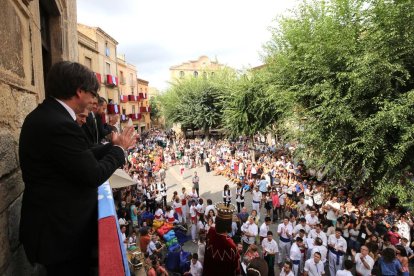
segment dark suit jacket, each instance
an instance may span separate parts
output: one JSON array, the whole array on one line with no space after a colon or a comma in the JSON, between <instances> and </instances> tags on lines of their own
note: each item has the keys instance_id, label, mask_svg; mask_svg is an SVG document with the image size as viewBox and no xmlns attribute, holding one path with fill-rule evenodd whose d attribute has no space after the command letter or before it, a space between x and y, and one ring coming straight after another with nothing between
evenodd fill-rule
<instances>
[{"instance_id":1,"label":"dark suit jacket","mask_svg":"<svg viewBox=\"0 0 414 276\"><path fill-rule=\"evenodd\" d=\"M51 264L85 256L89 256L92 245L97 242L97 187L109 178L116 169L123 165L125 158L124 153L121 148L109 144L89 149L84 132L79 127L64 107L54 99L48 98L27 116L23 125L20 136L19 153L22 172L25 188L22 205L20 229L20 238L29 261L44 264Z\"/></svg>"},{"instance_id":2,"label":"dark suit jacket","mask_svg":"<svg viewBox=\"0 0 414 276\"><path fill-rule=\"evenodd\" d=\"M102 122L102 119L100 115L96 115L96 124L92 113L89 113L88 117L86 118L86 122L82 127L87 137L87 141L90 146L100 144L101 140L105 138L107 135L111 133L111 129L106 128Z\"/></svg>"}]
</instances>

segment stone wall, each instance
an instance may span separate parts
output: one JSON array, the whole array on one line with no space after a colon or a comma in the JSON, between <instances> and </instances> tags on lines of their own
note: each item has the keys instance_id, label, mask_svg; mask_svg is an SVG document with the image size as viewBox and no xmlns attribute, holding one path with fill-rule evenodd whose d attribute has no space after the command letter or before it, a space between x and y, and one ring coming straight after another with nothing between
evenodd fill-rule
<instances>
[{"instance_id":1,"label":"stone wall","mask_svg":"<svg viewBox=\"0 0 414 276\"><path fill-rule=\"evenodd\" d=\"M24 251L18 239L21 203L24 189L18 158L18 141L22 124L27 114L33 110L44 97L43 65L40 26L39 0L0 0L0 131L0 275L44 275L44 269L39 266L32 267L26 259ZM48 1L50 8L54 8L55 12L51 18L49 31L54 33L51 40L52 62L60 60L77 60L76 1L54 0L56 1Z\"/></svg>"}]
</instances>

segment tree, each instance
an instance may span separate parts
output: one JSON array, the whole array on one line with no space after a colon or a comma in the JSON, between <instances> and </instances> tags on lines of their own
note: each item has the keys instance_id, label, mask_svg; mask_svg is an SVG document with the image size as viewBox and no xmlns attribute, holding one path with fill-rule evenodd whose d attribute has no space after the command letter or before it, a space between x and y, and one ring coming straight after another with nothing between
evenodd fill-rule
<instances>
[{"instance_id":1,"label":"tree","mask_svg":"<svg viewBox=\"0 0 414 276\"><path fill-rule=\"evenodd\" d=\"M304 1L292 16L280 19L278 27L274 28L272 40L266 46L268 67L272 74L272 84L287 98L293 98L292 104L287 111L297 118L306 118L302 130L294 133L296 140L300 140L305 146L300 155L315 165L323 165L343 182L352 182L354 188L369 191L373 194L373 203L385 204L391 196L398 197L403 204L414 196L414 184L412 180L414 156L414 23L414 6L409 1L363 0L328 0L326 1Z\"/></svg>"},{"instance_id":2,"label":"tree","mask_svg":"<svg viewBox=\"0 0 414 276\"><path fill-rule=\"evenodd\" d=\"M161 101L164 113L167 120L173 123L180 123L183 129L202 129L208 138L210 129L221 125L223 103L222 98L223 91L222 80L226 73L217 72L214 77L206 78L195 78L193 77L180 80L172 84L171 88L161 97Z\"/></svg>"},{"instance_id":3,"label":"tree","mask_svg":"<svg viewBox=\"0 0 414 276\"><path fill-rule=\"evenodd\" d=\"M229 86L229 93L224 95L223 125L227 132L233 136L244 135L250 137L252 152L252 158L255 159L254 152L254 141L253 136L258 133L266 130L270 126L275 123L282 113L278 106L277 102L270 94L272 86L267 83L266 70L248 72Z\"/></svg>"}]
</instances>

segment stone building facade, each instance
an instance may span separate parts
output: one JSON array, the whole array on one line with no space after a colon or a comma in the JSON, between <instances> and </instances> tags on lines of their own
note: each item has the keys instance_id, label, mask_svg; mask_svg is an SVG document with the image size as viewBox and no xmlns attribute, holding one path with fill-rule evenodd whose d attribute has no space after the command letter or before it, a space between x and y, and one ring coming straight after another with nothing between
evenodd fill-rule
<instances>
[{"instance_id":1,"label":"stone building facade","mask_svg":"<svg viewBox=\"0 0 414 276\"><path fill-rule=\"evenodd\" d=\"M19 166L18 153L18 144L21 127L26 116L30 112L45 98L44 85L45 74L53 63L63 60L78 61L76 17L76 0L1 0L0 21L0 162L0 275L42 275L45 271L39 266L33 267L27 262L24 251L18 240L21 203L24 186Z\"/></svg>"},{"instance_id":2,"label":"stone building facade","mask_svg":"<svg viewBox=\"0 0 414 276\"><path fill-rule=\"evenodd\" d=\"M118 74L120 82L119 84L120 98L120 102L121 116L120 114L121 127L125 126L131 121L135 128L138 129L139 127L140 114L139 113L139 98L137 86L137 71L136 66L131 64L126 61L125 55L119 55L117 59L118 67Z\"/></svg>"},{"instance_id":3,"label":"stone building facade","mask_svg":"<svg viewBox=\"0 0 414 276\"><path fill-rule=\"evenodd\" d=\"M218 63L218 61L212 61L209 57L205 56L200 56L198 60L191 60L187 62L182 63L182 64L170 67L170 76L172 83L176 80L191 76L194 77L207 77L210 75L214 74L214 72L225 68L225 65Z\"/></svg>"},{"instance_id":4,"label":"stone building facade","mask_svg":"<svg viewBox=\"0 0 414 276\"><path fill-rule=\"evenodd\" d=\"M149 83L148 81L138 78L137 77L137 81L139 96L139 106L140 110L141 118L139 125L140 129L139 128L140 132L151 129L151 124L150 113L151 111L149 101L148 92L149 86L148 88Z\"/></svg>"},{"instance_id":5,"label":"stone building facade","mask_svg":"<svg viewBox=\"0 0 414 276\"><path fill-rule=\"evenodd\" d=\"M92 68L96 74L100 85L99 95L108 101L108 106L107 111L108 115L104 118L104 122L109 121L110 117L115 116L120 114L120 107L119 102L120 98L119 93L119 79L117 65L117 48L118 42L112 37L99 27L92 27L78 23L77 28L79 35L79 63L87 66L91 63L93 67L96 63L97 67ZM95 47L96 53L94 52L89 53L84 50L86 40L92 41L95 45L89 45ZM119 128L119 124L115 125ZM81 40L85 37L84 41Z\"/></svg>"}]
</instances>

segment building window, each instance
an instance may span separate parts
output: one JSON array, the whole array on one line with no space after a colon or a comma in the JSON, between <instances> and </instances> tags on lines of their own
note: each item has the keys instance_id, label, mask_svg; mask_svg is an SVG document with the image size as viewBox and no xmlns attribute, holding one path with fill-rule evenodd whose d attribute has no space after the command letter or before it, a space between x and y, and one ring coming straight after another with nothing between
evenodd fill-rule
<instances>
[{"instance_id":1,"label":"building window","mask_svg":"<svg viewBox=\"0 0 414 276\"><path fill-rule=\"evenodd\" d=\"M133 73L130 73L129 78L129 82L130 86L133 86Z\"/></svg>"},{"instance_id":2,"label":"building window","mask_svg":"<svg viewBox=\"0 0 414 276\"><path fill-rule=\"evenodd\" d=\"M132 85L131 90L131 94L134 95L134 87Z\"/></svg>"},{"instance_id":3,"label":"building window","mask_svg":"<svg viewBox=\"0 0 414 276\"><path fill-rule=\"evenodd\" d=\"M90 69L92 70L92 59L88 57L85 56L85 63L84 65Z\"/></svg>"},{"instance_id":4,"label":"building window","mask_svg":"<svg viewBox=\"0 0 414 276\"><path fill-rule=\"evenodd\" d=\"M124 114L126 114L126 109L124 107L122 110L122 114L126 115Z\"/></svg>"},{"instance_id":5,"label":"building window","mask_svg":"<svg viewBox=\"0 0 414 276\"><path fill-rule=\"evenodd\" d=\"M121 84L125 84L124 74L123 71L120 71L120 80Z\"/></svg>"},{"instance_id":6,"label":"building window","mask_svg":"<svg viewBox=\"0 0 414 276\"><path fill-rule=\"evenodd\" d=\"M110 49L108 45L108 42L105 42L105 55L109 57L110 55Z\"/></svg>"},{"instance_id":7,"label":"building window","mask_svg":"<svg viewBox=\"0 0 414 276\"><path fill-rule=\"evenodd\" d=\"M196 71L195 70L193 74L195 75L193 76L197 78L198 76L198 72Z\"/></svg>"},{"instance_id":8,"label":"building window","mask_svg":"<svg viewBox=\"0 0 414 276\"><path fill-rule=\"evenodd\" d=\"M110 63L106 62L106 68L105 66L106 70L106 74L109 75L111 74L111 68Z\"/></svg>"},{"instance_id":9,"label":"building window","mask_svg":"<svg viewBox=\"0 0 414 276\"><path fill-rule=\"evenodd\" d=\"M184 77L184 71L180 71L179 73L179 77L182 78Z\"/></svg>"},{"instance_id":10,"label":"building window","mask_svg":"<svg viewBox=\"0 0 414 276\"><path fill-rule=\"evenodd\" d=\"M132 105L132 114L135 114L135 105Z\"/></svg>"}]
</instances>

